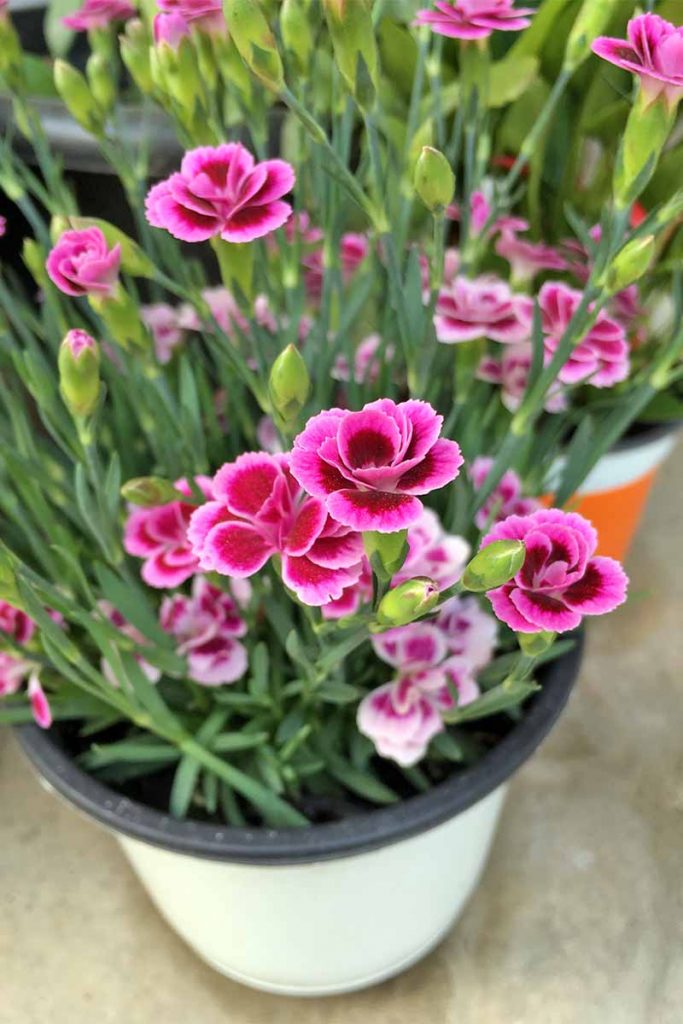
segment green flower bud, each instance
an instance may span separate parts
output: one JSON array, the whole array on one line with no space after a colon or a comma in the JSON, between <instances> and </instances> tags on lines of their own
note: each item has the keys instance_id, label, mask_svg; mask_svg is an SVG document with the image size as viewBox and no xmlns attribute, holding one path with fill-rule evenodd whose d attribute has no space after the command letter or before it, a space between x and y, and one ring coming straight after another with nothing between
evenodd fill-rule
<instances>
[{"instance_id":1,"label":"green flower bud","mask_svg":"<svg viewBox=\"0 0 683 1024\"><path fill-rule=\"evenodd\" d=\"M113 295L108 297L89 296L88 301L91 307L104 321L113 339L125 350L135 348L150 350L152 345L152 339L141 319L138 306L119 284Z\"/></svg>"},{"instance_id":2,"label":"green flower bud","mask_svg":"<svg viewBox=\"0 0 683 1024\"><path fill-rule=\"evenodd\" d=\"M291 424L297 419L309 395L311 383L309 374L302 356L294 345L290 344L282 351L273 364L269 378L269 394L273 409L286 424Z\"/></svg>"},{"instance_id":3,"label":"green flower bud","mask_svg":"<svg viewBox=\"0 0 683 1024\"><path fill-rule=\"evenodd\" d=\"M45 269L45 252L39 243L34 238L25 238L22 247L22 260L36 282L43 288L49 279Z\"/></svg>"},{"instance_id":4,"label":"green flower bud","mask_svg":"<svg viewBox=\"0 0 683 1024\"><path fill-rule=\"evenodd\" d=\"M381 533L374 531L368 531L363 533L364 548L374 573L380 580L389 581L402 567L408 554L407 529L391 533Z\"/></svg>"},{"instance_id":5,"label":"green flower bud","mask_svg":"<svg viewBox=\"0 0 683 1024\"><path fill-rule=\"evenodd\" d=\"M370 0L322 0L328 27L332 41L336 63L348 89L363 109L371 107L379 84L378 69L378 57Z\"/></svg>"},{"instance_id":6,"label":"green flower bud","mask_svg":"<svg viewBox=\"0 0 683 1024\"><path fill-rule=\"evenodd\" d=\"M675 108L670 109L665 102L657 101L649 103L641 87L636 101L629 114L616 163L614 177L614 196L617 207L627 210L644 190L654 174L660 155L672 129L676 112Z\"/></svg>"},{"instance_id":7,"label":"green flower bud","mask_svg":"<svg viewBox=\"0 0 683 1024\"><path fill-rule=\"evenodd\" d=\"M438 150L429 146L423 146L415 168L414 183L415 191L428 209L435 213L444 209L452 200L455 187L455 176L445 156Z\"/></svg>"},{"instance_id":8,"label":"green flower bud","mask_svg":"<svg viewBox=\"0 0 683 1024\"><path fill-rule=\"evenodd\" d=\"M150 39L144 23L139 19L131 19L126 23L125 32L119 38L121 59L139 90L144 94L149 94L153 92L154 86L150 65Z\"/></svg>"},{"instance_id":9,"label":"green flower bud","mask_svg":"<svg viewBox=\"0 0 683 1024\"><path fill-rule=\"evenodd\" d=\"M143 507L155 507L179 500L183 497L175 488L172 482L160 477L151 476L130 479L122 485L120 493L125 500L135 505Z\"/></svg>"},{"instance_id":10,"label":"green flower bud","mask_svg":"<svg viewBox=\"0 0 683 1024\"><path fill-rule=\"evenodd\" d=\"M60 389L64 401L73 416L84 417L90 415L96 407L100 389L100 376L99 372L100 356L99 348L94 339L83 330L73 329L66 335L59 349L58 362Z\"/></svg>"},{"instance_id":11,"label":"green flower bud","mask_svg":"<svg viewBox=\"0 0 683 1024\"><path fill-rule=\"evenodd\" d=\"M21 610L25 610L24 603L19 592L16 573L17 558L4 543L0 543L0 599Z\"/></svg>"},{"instance_id":12,"label":"green flower bud","mask_svg":"<svg viewBox=\"0 0 683 1024\"><path fill-rule=\"evenodd\" d=\"M517 637L521 651L528 657L536 657L548 650L553 643L557 635L555 632L545 631L541 631L537 633L518 633Z\"/></svg>"},{"instance_id":13,"label":"green flower bud","mask_svg":"<svg viewBox=\"0 0 683 1024\"><path fill-rule=\"evenodd\" d=\"M268 87L277 90L284 84L284 73L281 59L277 49L276 41L258 0L225 0L224 9L230 35L244 61L253 73Z\"/></svg>"},{"instance_id":14,"label":"green flower bud","mask_svg":"<svg viewBox=\"0 0 683 1024\"><path fill-rule=\"evenodd\" d=\"M524 563L526 551L522 540L501 540L492 542L478 552L468 564L462 578L463 589L474 592L485 592L501 586L510 580L520 569Z\"/></svg>"},{"instance_id":15,"label":"green flower bud","mask_svg":"<svg viewBox=\"0 0 683 1024\"><path fill-rule=\"evenodd\" d=\"M622 0L585 0L574 22L567 42L563 67L568 71L573 71L591 55L591 45L594 39L603 34Z\"/></svg>"},{"instance_id":16,"label":"green flower bud","mask_svg":"<svg viewBox=\"0 0 683 1024\"><path fill-rule=\"evenodd\" d=\"M655 248L655 239L653 235L647 235L635 239L624 246L614 258L607 272L606 279L607 287L611 294L618 292L639 279L647 272L654 256Z\"/></svg>"},{"instance_id":17,"label":"green flower bud","mask_svg":"<svg viewBox=\"0 0 683 1024\"><path fill-rule=\"evenodd\" d=\"M194 118L198 108L203 109L205 92L193 43L188 37L183 37L175 48L163 41L150 51L152 75L159 90L164 93L190 118Z\"/></svg>"},{"instance_id":18,"label":"green flower bud","mask_svg":"<svg viewBox=\"0 0 683 1024\"><path fill-rule=\"evenodd\" d=\"M280 12L280 29L284 45L286 50L296 62L298 73L303 76L307 75L314 46L313 34L309 14L305 0L283 0Z\"/></svg>"},{"instance_id":19,"label":"green flower bud","mask_svg":"<svg viewBox=\"0 0 683 1024\"><path fill-rule=\"evenodd\" d=\"M91 90L85 77L74 67L59 58L54 64L54 80L56 88L61 98L76 121L90 133L97 136L102 136L104 123L104 115Z\"/></svg>"},{"instance_id":20,"label":"green flower bud","mask_svg":"<svg viewBox=\"0 0 683 1024\"><path fill-rule=\"evenodd\" d=\"M92 53L88 60L86 68L87 78L92 94L106 117L113 110L116 99L116 79L110 61L101 53Z\"/></svg>"},{"instance_id":21,"label":"green flower bud","mask_svg":"<svg viewBox=\"0 0 683 1024\"><path fill-rule=\"evenodd\" d=\"M438 602L440 593L438 586L434 581L426 577L415 577L390 590L380 601L377 611L377 624L387 627L395 627L409 624L422 615L432 610Z\"/></svg>"},{"instance_id":22,"label":"green flower bud","mask_svg":"<svg viewBox=\"0 0 683 1024\"><path fill-rule=\"evenodd\" d=\"M21 45L18 35L5 10L0 15L0 74L10 88L16 90L20 88L23 82L22 52Z\"/></svg>"}]
</instances>

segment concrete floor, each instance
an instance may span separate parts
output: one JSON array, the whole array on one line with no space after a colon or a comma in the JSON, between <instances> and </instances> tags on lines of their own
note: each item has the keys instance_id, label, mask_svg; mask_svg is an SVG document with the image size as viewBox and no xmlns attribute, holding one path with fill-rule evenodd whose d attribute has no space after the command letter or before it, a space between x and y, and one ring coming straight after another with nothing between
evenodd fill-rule
<instances>
[{"instance_id":1,"label":"concrete floor","mask_svg":"<svg viewBox=\"0 0 683 1024\"><path fill-rule=\"evenodd\" d=\"M628 606L592 628L579 690L545 748L515 778L484 881L452 934L428 959L399 978L364 993L324 1000L291 1000L255 993L223 978L199 961L160 919L111 838L41 791L6 731L0 741L0 1024L413 1024L679 1024L683 1018L683 592L681 498L683 491L683 444L663 471L629 564L633 591Z\"/></svg>"}]
</instances>

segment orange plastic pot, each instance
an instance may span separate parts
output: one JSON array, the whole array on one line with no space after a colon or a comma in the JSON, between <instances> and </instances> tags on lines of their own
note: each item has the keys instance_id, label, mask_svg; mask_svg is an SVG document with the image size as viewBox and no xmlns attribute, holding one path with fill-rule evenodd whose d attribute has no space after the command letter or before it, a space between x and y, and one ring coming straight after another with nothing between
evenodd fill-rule
<instances>
[{"instance_id":1,"label":"orange plastic pot","mask_svg":"<svg viewBox=\"0 0 683 1024\"><path fill-rule=\"evenodd\" d=\"M566 508L579 512L592 522L598 532L599 540L598 553L622 560L627 556L643 516L649 495L660 468L675 446L681 424L654 425L640 429L636 434L624 438L597 463ZM551 500L549 495L544 501L549 505Z\"/></svg>"}]
</instances>

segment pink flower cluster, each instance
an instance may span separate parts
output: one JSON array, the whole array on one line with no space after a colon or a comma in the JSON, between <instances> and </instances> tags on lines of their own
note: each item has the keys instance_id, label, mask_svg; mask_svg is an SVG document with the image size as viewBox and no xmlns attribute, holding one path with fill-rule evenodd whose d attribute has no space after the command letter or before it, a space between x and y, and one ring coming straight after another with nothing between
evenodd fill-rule
<instances>
[{"instance_id":1,"label":"pink flower cluster","mask_svg":"<svg viewBox=\"0 0 683 1024\"><path fill-rule=\"evenodd\" d=\"M447 601L436 621L416 623L388 631L375 637L372 644L378 656L398 671L397 677L369 693L358 706L357 719L358 729L372 740L381 756L393 759L403 766L413 765L423 757L432 738L444 729L442 712L457 706L464 706L480 696L475 673L485 666L493 655L497 631L495 619L481 610L475 598L456 598Z\"/></svg>"},{"instance_id":2,"label":"pink flower cluster","mask_svg":"<svg viewBox=\"0 0 683 1024\"><path fill-rule=\"evenodd\" d=\"M533 310L533 304L529 297L512 293L508 284L492 275L485 275L473 280L458 276L440 291L437 302L434 323L438 341L449 344L487 338L505 344L518 343L530 339Z\"/></svg>"},{"instance_id":3,"label":"pink flower cluster","mask_svg":"<svg viewBox=\"0 0 683 1024\"><path fill-rule=\"evenodd\" d=\"M609 387L625 379L630 369L628 342L622 325L601 310L596 321L583 338L572 350L569 358L560 369L558 377L561 382L569 384L585 381L598 388ZM548 282L540 289L539 301L542 317L546 362L550 361L582 298L582 293L562 283Z\"/></svg>"},{"instance_id":4,"label":"pink flower cluster","mask_svg":"<svg viewBox=\"0 0 683 1024\"><path fill-rule=\"evenodd\" d=\"M428 25L434 32L447 37L468 40L488 38L494 31L518 31L527 27L530 23L529 15L534 14L534 8L528 7L515 8L513 0L435 0L433 9L424 9L417 12L416 25Z\"/></svg>"},{"instance_id":5,"label":"pink flower cluster","mask_svg":"<svg viewBox=\"0 0 683 1024\"><path fill-rule=\"evenodd\" d=\"M233 463L224 465L213 478L213 499L194 512L190 521L188 538L203 570L244 579L257 572L275 555L281 556L282 581L307 605L319 606L341 597L344 589L357 582L362 570L363 546L361 536L329 516L322 501L305 493L292 474L290 456L284 454L244 453Z\"/></svg>"},{"instance_id":6,"label":"pink flower cluster","mask_svg":"<svg viewBox=\"0 0 683 1024\"><path fill-rule=\"evenodd\" d=\"M650 103L662 96L669 107L675 107L683 96L683 27L677 27L656 14L646 13L630 20L627 27L627 40L602 36L593 42L592 49L599 56L613 64L637 75L640 80L643 93Z\"/></svg>"},{"instance_id":7,"label":"pink flower cluster","mask_svg":"<svg viewBox=\"0 0 683 1024\"><path fill-rule=\"evenodd\" d=\"M233 683L244 675L248 663L246 647L237 639L246 635L247 628L235 602L229 594L212 585L204 577L196 576L190 597L178 593L163 600L160 613L160 623L163 629L178 641L177 654L187 657L188 678L208 687Z\"/></svg>"},{"instance_id":8,"label":"pink flower cluster","mask_svg":"<svg viewBox=\"0 0 683 1024\"><path fill-rule=\"evenodd\" d=\"M152 187L146 198L147 219L153 226L165 229L176 238L188 242L200 242L217 236L231 243L251 242L283 226L291 215L291 206L281 199L294 187L295 175L292 166L283 160L268 160L257 163L251 153L240 143L231 142L214 147L205 146L185 152L179 171Z\"/></svg>"},{"instance_id":9,"label":"pink flower cluster","mask_svg":"<svg viewBox=\"0 0 683 1024\"><path fill-rule=\"evenodd\" d=\"M517 632L532 633L542 631L563 632L577 628L584 615L606 614L625 601L628 580L620 564L611 558L594 555L597 544L597 534L591 524L580 515L547 508L525 516L513 515L495 526L482 540L482 548L496 540L523 540L526 550L525 560L520 570L509 582L487 593L496 616Z\"/></svg>"},{"instance_id":10,"label":"pink flower cluster","mask_svg":"<svg viewBox=\"0 0 683 1024\"><path fill-rule=\"evenodd\" d=\"M463 537L446 534L436 514L430 508L424 508L419 518L407 531L408 554L400 571L392 577L391 587L416 577L427 577L436 583L440 591L447 589L460 579L470 553L470 547ZM330 602L321 609L324 618L335 619L355 613L361 606L372 598L372 571L368 560L364 555L361 574L355 583L345 588L340 598Z\"/></svg>"},{"instance_id":11,"label":"pink flower cluster","mask_svg":"<svg viewBox=\"0 0 683 1024\"><path fill-rule=\"evenodd\" d=\"M482 530L504 520L511 515L526 516L540 507L536 499L522 496L522 486L520 478L513 470L508 470L475 516L475 525ZM487 457L477 457L469 468L469 476L475 491L482 489L494 460Z\"/></svg>"},{"instance_id":12,"label":"pink flower cluster","mask_svg":"<svg viewBox=\"0 0 683 1024\"><path fill-rule=\"evenodd\" d=\"M199 562L188 541L187 530L191 515L197 506L193 503L176 500L163 505L150 508L136 508L130 512L124 531L124 547L128 554L144 559L142 578L150 586L157 588L175 588L197 573ZM194 481L207 499L211 497L211 479L199 476ZM173 486L181 493L191 497L192 492L187 480L181 477Z\"/></svg>"},{"instance_id":13,"label":"pink flower cluster","mask_svg":"<svg viewBox=\"0 0 683 1024\"><path fill-rule=\"evenodd\" d=\"M28 680L27 692L34 720L41 728L49 728L52 723L52 714L48 700L40 682L38 674L39 664L11 647L8 651L0 650L0 697L11 696L18 692L25 680ZM33 620L23 611L4 601L0 601L0 648L4 635L22 647L27 647L34 637L36 626Z\"/></svg>"},{"instance_id":14,"label":"pink flower cluster","mask_svg":"<svg viewBox=\"0 0 683 1024\"><path fill-rule=\"evenodd\" d=\"M523 342L519 344L505 346L499 359L491 355L484 356L477 369L476 376L482 380L501 386L501 402L512 413L519 407L526 392L532 364L532 342ZM547 392L544 403L545 410L550 413L562 412L567 406L567 398L561 383L557 380Z\"/></svg>"}]
</instances>

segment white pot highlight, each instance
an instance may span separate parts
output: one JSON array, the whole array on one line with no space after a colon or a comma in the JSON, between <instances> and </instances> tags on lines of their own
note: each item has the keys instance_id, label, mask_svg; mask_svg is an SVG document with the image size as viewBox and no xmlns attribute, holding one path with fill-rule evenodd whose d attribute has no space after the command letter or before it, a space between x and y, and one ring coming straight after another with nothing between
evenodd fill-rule
<instances>
[{"instance_id":1,"label":"white pot highlight","mask_svg":"<svg viewBox=\"0 0 683 1024\"><path fill-rule=\"evenodd\" d=\"M305 864L276 866L239 864L184 855L119 835L118 840L158 909L181 936L212 966L237 981L274 993L317 996L363 988L400 972L432 949L451 927L480 878L500 814L506 788L505 784L447 822L411 838L361 854Z\"/></svg>"}]
</instances>

